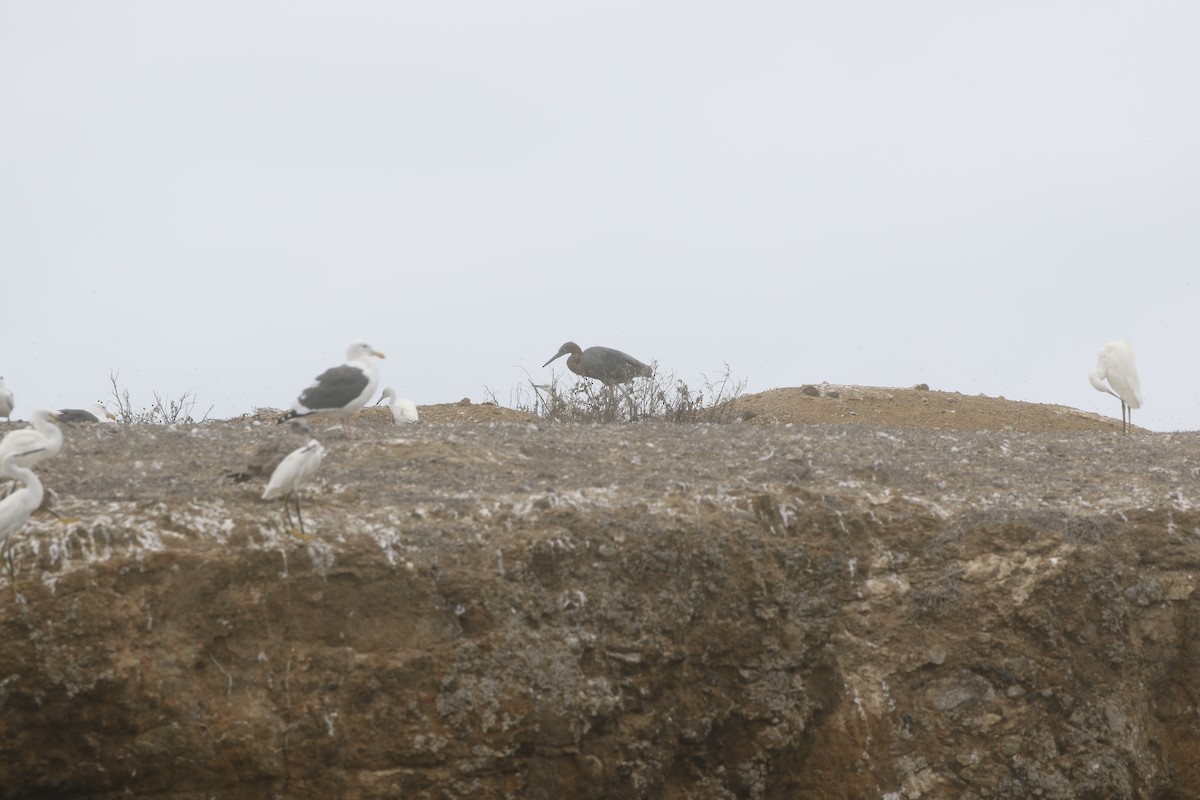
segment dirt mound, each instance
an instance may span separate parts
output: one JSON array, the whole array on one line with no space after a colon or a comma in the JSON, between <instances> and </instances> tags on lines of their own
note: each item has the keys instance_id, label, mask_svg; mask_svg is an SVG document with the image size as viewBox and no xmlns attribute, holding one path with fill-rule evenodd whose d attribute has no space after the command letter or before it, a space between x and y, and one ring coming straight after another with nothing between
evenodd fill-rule
<instances>
[{"instance_id":1,"label":"dirt mound","mask_svg":"<svg viewBox=\"0 0 1200 800\"><path fill-rule=\"evenodd\" d=\"M754 424L869 424L883 427L1037 432L1110 431L1121 430L1120 420L1059 405L1030 403L997 397L931 390L927 387L897 388L821 384L789 388L780 388L743 396L732 402L735 419ZM466 397L458 402L418 406L421 421L429 423L534 423L540 421L532 414L491 403L473 403ZM383 423L390 421L390 411L381 407L368 407L358 414L358 419ZM261 408L251 417L264 421L272 420L284 412ZM317 430L339 425L319 420L312 423Z\"/></svg>"},{"instance_id":2,"label":"dirt mound","mask_svg":"<svg viewBox=\"0 0 1200 800\"><path fill-rule=\"evenodd\" d=\"M1063 406L1023 402L979 395L971 396L953 392L935 391L923 386L911 388L888 388L819 384L793 388L781 388L743 397L735 401L738 416L753 424L773 424L862 423L886 427L943 429L964 431L977 430L1040 432L1094 431L1120 430L1121 421Z\"/></svg>"}]
</instances>

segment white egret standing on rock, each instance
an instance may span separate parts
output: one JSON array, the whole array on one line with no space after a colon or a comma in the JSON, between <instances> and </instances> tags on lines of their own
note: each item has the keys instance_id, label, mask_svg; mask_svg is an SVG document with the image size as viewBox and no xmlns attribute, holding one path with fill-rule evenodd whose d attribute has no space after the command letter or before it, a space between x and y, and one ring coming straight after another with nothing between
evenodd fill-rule
<instances>
[{"instance_id":1,"label":"white egret standing on rock","mask_svg":"<svg viewBox=\"0 0 1200 800\"><path fill-rule=\"evenodd\" d=\"M376 405L387 401L393 417L394 424L412 424L420 421L417 407L412 401L397 397L394 389L389 387L384 389L380 400Z\"/></svg>"},{"instance_id":2,"label":"white egret standing on rock","mask_svg":"<svg viewBox=\"0 0 1200 800\"><path fill-rule=\"evenodd\" d=\"M57 455L62 447L62 431L51 420L58 418L58 412L46 409L37 409L31 416L31 427L9 432L0 441L0 459L10 453L18 453L16 462L22 466L31 467L38 462Z\"/></svg>"},{"instance_id":3,"label":"white egret standing on rock","mask_svg":"<svg viewBox=\"0 0 1200 800\"><path fill-rule=\"evenodd\" d=\"M6 421L11 421L10 417L15 405L15 400L13 392L5 385L3 377L0 375L0 416L5 417Z\"/></svg>"},{"instance_id":4,"label":"white egret standing on rock","mask_svg":"<svg viewBox=\"0 0 1200 800\"><path fill-rule=\"evenodd\" d=\"M1128 433L1128 426L1132 424L1132 410L1139 408L1143 402L1133 349L1128 342L1123 340L1108 343L1099 351L1097 367L1089 374L1090 383L1096 390L1108 393L1118 398L1122 405L1123 432Z\"/></svg>"},{"instance_id":5,"label":"white egret standing on rock","mask_svg":"<svg viewBox=\"0 0 1200 800\"><path fill-rule=\"evenodd\" d=\"M306 445L289 453L274 470L262 495L262 499L272 499L280 496L284 496L284 510L290 526L291 522L288 500L294 495L301 534L303 538L304 532L298 490L315 476L321 464L324 452L323 446L315 439L311 439Z\"/></svg>"},{"instance_id":6,"label":"white egret standing on rock","mask_svg":"<svg viewBox=\"0 0 1200 800\"><path fill-rule=\"evenodd\" d=\"M315 416L342 420L343 430L348 437L352 434L348 418L363 408L374 394L379 382L378 368L371 357L385 358L384 354L375 350L365 342L355 342L348 347L346 363L326 370L292 403L291 410L276 422L281 423L298 417Z\"/></svg>"},{"instance_id":7,"label":"white egret standing on rock","mask_svg":"<svg viewBox=\"0 0 1200 800\"><path fill-rule=\"evenodd\" d=\"M0 502L0 551L3 555L11 582L15 584L15 578L9 552L11 545L11 536L25 524L34 511L40 507L44 494L41 482L33 471L20 463L20 459L29 459L37 454L37 450L21 452L14 450L0 455L0 474L22 482L24 486L11 493Z\"/></svg>"},{"instance_id":8,"label":"white egret standing on rock","mask_svg":"<svg viewBox=\"0 0 1200 800\"><path fill-rule=\"evenodd\" d=\"M621 351L601 346L595 346L582 350L576 343L569 341L562 345L557 353L543 364L543 368L564 354L569 354L566 364L569 370L583 377L596 379L607 385L626 383L637 377L648 377L652 375L652 367Z\"/></svg>"}]
</instances>

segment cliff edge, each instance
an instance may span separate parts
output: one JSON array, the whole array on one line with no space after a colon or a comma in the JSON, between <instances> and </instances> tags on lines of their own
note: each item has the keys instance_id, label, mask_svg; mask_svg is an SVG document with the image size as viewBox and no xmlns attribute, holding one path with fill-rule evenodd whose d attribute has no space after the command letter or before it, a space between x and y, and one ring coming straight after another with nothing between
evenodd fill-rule
<instances>
[{"instance_id":1,"label":"cliff edge","mask_svg":"<svg viewBox=\"0 0 1200 800\"><path fill-rule=\"evenodd\" d=\"M923 404L933 416L956 419L971 398L904 391L825 391L794 402L840 406L843 422L790 418L779 396L748 398L744 422L724 425L551 425L491 406L424 407L420 425L394 428L383 413L364 413L351 440L332 428L315 430L328 451L318 480L301 494L308 541L286 530L279 501L260 501L271 457L295 443L286 428L253 418L174 427L69 426L63 452L38 470L55 500L14 539L15 585L0 581L0 798L886 798L1187 798L1200 796L1200 603L1195 592L1200 566L1200 434L1117 433L1119 422L1065 409L994 400L1012 419L983 427L888 419L887 403Z\"/></svg>"}]
</instances>

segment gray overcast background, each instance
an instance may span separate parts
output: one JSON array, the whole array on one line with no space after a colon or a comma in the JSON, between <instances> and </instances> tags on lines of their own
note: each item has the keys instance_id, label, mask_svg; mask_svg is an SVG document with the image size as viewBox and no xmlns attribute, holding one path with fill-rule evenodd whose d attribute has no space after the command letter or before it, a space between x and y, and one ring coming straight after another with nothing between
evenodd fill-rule
<instances>
[{"instance_id":1,"label":"gray overcast background","mask_svg":"<svg viewBox=\"0 0 1200 800\"><path fill-rule=\"evenodd\" d=\"M696 385L728 365L750 392L820 382L931 388L1069 405L1118 417L1118 401L1091 389L1086 376L1104 342L1127 337L1137 352L1146 405L1133 421L1156 430L1200 429L1200 277L1200 4L1145 2L587 2L22 2L0 1L0 372L17 394L17 415L108 398L114 369L138 406L191 389L216 418L289 403L319 371L342 361L347 343L362 338L386 353L382 382L420 404L486 399L485 386L504 404L566 339L621 348Z\"/></svg>"}]
</instances>

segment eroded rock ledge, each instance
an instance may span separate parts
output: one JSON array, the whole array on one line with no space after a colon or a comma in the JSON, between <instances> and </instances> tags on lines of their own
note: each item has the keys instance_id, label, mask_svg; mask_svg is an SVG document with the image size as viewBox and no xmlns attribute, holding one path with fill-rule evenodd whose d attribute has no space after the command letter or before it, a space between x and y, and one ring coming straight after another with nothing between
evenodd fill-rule
<instances>
[{"instance_id":1,"label":"eroded rock ledge","mask_svg":"<svg viewBox=\"0 0 1200 800\"><path fill-rule=\"evenodd\" d=\"M511 425L363 426L352 443L329 434L323 479L305 495L305 514L317 539L307 544L282 532L277 504L257 501L263 481L229 479L277 429L240 421L176 429L72 428L64 453L41 472L65 522L41 514L13 549L20 591L0 585L0 797L681 798L1172 798L1195 797L1200 781L1200 621L1195 591L1200 561L1200 434L971 434L830 426L613 427Z\"/></svg>"}]
</instances>

